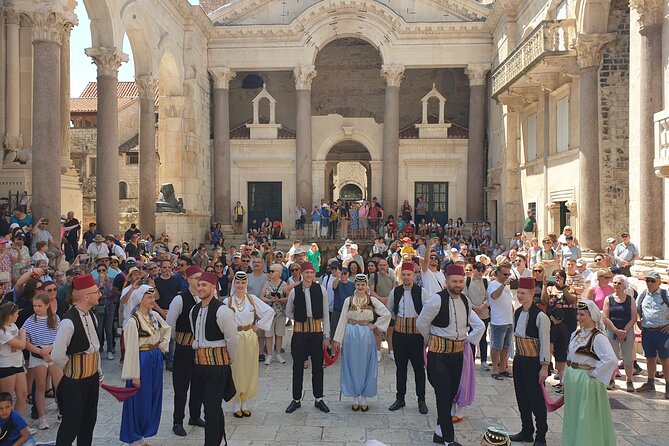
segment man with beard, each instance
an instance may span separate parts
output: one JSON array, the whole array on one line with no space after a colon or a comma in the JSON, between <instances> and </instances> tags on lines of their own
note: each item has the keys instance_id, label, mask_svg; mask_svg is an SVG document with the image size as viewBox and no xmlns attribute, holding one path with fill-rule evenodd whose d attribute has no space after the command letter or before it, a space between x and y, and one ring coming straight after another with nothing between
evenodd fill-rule
<instances>
[{"instance_id":1,"label":"man with beard","mask_svg":"<svg viewBox=\"0 0 669 446\"><path fill-rule=\"evenodd\" d=\"M461 380L464 356L463 351L465 341L476 346L484 332L485 325L471 308L467 298L461 294L465 283L465 272L463 266L451 265L446 269L446 289L434 295L424 304L416 323L418 331L428 342L428 353L427 372L428 378L435 391L438 417L433 442L453 446L461 446L454 439L454 430L451 415L452 404Z\"/></svg>"}]
</instances>

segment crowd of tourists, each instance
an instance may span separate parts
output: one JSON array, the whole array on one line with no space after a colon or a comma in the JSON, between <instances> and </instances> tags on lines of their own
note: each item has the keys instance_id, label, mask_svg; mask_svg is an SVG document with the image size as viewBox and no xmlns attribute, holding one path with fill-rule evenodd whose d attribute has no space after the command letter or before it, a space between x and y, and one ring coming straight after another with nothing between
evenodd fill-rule
<instances>
[{"instance_id":1,"label":"crowd of tourists","mask_svg":"<svg viewBox=\"0 0 669 446\"><path fill-rule=\"evenodd\" d=\"M426 381L432 385L436 398L437 421L433 442L456 445L454 425L461 421L471 400L461 396L472 387L474 357L480 358L480 368L496 380L513 379L523 429L509 441L530 441L539 446L546 443L547 421L545 381L553 370L555 394L565 394L564 445L616 444L607 393L615 389L615 376L624 368L627 392L655 391L655 378L669 372L669 301L656 271L645 274L646 289L636 291L628 279L639 253L625 231L588 265L569 226L558 236L549 235L538 242L536 221L530 212L520 232L505 245L492 245L487 224L447 227L428 234L388 231L387 224L365 225L375 243L363 250L351 239L344 240L335 254L326 259L315 242L306 251L298 240L285 253L252 229L241 246L225 245L223 233L214 225L209 235L212 246L173 242L166 232L154 238L133 225L123 234L100 235L92 222L81 235L81 225L72 212L61 219L59 243L54 242L47 219L36 220L19 208L7 223L7 236L0 238L0 279L6 295L0 308L0 425L9 425L12 444L34 444L24 416L28 402L37 427L48 430L45 397L56 396L60 423L55 443L91 445L104 360L120 359L125 388L102 385L124 403L119 438L126 444L143 444L158 432L162 408L164 369L171 372L174 391L173 433L185 437L184 422L188 403L188 424L205 428L205 446L226 443L222 401L232 401L234 418L252 417L260 365L286 364L285 351L289 351L293 376L292 395L286 414L301 408L303 375L310 367L315 408L328 414L323 387L324 369L340 357L340 388L354 412L367 412L377 392L378 363L382 360L383 342L396 368L396 394L390 412L406 407L408 363L414 372L417 412L427 415ZM631 377L641 372L635 360L635 337L639 330L647 362L648 381L635 390ZM664 373L656 370L658 358Z\"/></svg>"}]
</instances>

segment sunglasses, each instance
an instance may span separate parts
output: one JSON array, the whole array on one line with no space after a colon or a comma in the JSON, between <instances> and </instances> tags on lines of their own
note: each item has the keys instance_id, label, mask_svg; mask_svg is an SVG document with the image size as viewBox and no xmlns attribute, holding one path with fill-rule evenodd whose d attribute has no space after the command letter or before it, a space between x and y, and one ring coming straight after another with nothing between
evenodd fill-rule
<instances>
[{"instance_id":1,"label":"sunglasses","mask_svg":"<svg viewBox=\"0 0 669 446\"><path fill-rule=\"evenodd\" d=\"M617 281L613 281L612 284L615 285L623 285L623 282Z\"/></svg>"},{"instance_id":2,"label":"sunglasses","mask_svg":"<svg viewBox=\"0 0 669 446\"><path fill-rule=\"evenodd\" d=\"M242 260L243 263L248 263L251 261L249 260Z\"/></svg>"},{"instance_id":3,"label":"sunglasses","mask_svg":"<svg viewBox=\"0 0 669 446\"><path fill-rule=\"evenodd\" d=\"M293 272L297 272L300 270L298 269L292 269L289 271Z\"/></svg>"},{"instance_id":4,"label":"sunglasses","mask_svg":"<svg viewBox=\"0 0 669 446\"><path fill-rule=\"evenodd\" d=\"M100 268L102 269L97 269L98 272L106 272L107 270L108 269Z\"/></svg>"},{"instance_id":5,"label":"sunglasses","mask_svg":"<svg viewBox=\"0 0 669 446\"><path fill-rule=\"evenodd\" d=\"M597 262L603 261L603 258L595 258L594 261Z\"/></svg>"},{"instance_id":6,"label":"sunglasses","mask_svg":"<svg viewBox=\"0 0 669 446\"><path fill-rule=\"evenodd\" d=\"M221 264L216 264L215 267L220 268L218 267L222 268L224 266Z\"/></svg>"},{"instance_id":7,"label":"sunglasses","mask_svg":"<svg viewBox=\"0 0 669 446\"><path fill-rule=\"evenodd\" d=\"M540 270L536 269L538 270L533 270L533 273L542 273L543 271L544 270Z\"/></svg>"},{"instance_id":8,"label":"sunglasses","mask_svg":"<svg viewBox=\"0 0 669 446\"><path fill-rule=\"evenodd\" d=\"M645 282L650 283L655 283L658 281L655 279L646 278L645 281Z\"/></svg>"},{"instance_id":9,"label":"sunglasses","mask_svg":"<svg viewBox=\"0 0 669 446\"><path fill-rule=\"evenodd\" d=\"M347 271L342 271L342 275L343 274L349 275L351 273Z\"/></svg>"},{"instance_id":10,"label":"sunglasses","mask_svg":"<svg viewBox=\"0 0 669 446\"><path fill-rule=\"evenodd\" d=\"M57 288L55 287L51 287L47 289L42 290L45 292L49 293L53 292L57 292Z\"/></svg>"}]
</instances>

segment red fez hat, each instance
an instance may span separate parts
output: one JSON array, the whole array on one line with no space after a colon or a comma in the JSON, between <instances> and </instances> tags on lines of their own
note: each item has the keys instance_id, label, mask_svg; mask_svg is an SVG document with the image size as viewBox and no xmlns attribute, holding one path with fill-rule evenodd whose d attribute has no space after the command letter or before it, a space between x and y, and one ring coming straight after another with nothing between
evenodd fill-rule
<instances>
[{"instance_id":1,"label":"red fez hat","mask_svg":"<svg viewBox=\"0 0 669 446\"><path fill-rule=\"evenodd\" d=\"M202 268L196 265L191 265L185 270L187 278L189 278L195 274L203 272Z\"/></svg>"},{"instance_id":2,"label":"red fez hat","mask_svg":"<svg viewBox=\"0 0 669 446\"><path fill-rule=\"evenodd\" d=\"M310 262L308 261L301 264L301 272L304 272L308 270L314 270L315 272L315 268L314 265Z\"/></svg>"},{"instance_id":3,"label":"red fez hat","mask_svg":"<svg viewBox=\"0 0 669 446\"><path fill-rule=\"evenodd\" d=\"M199 281L204 281L209 283L214 286L218 285L217 284L217 278L215 274L211 272L203 272L200 277Z\"/></svg>"},{"instance_id":4,"label":"red fez hat","mask_svg":"<svg viewBox=\"0 0 669 446\"><path fill-rule=\"evenodd\" d=\"M120 402L122 402L138 393L140 389L135 387L126 388L108 385L101 382L100 387L105 390L113 396Z\"/></svg>"},{"instance_id":5,"label":"red fez hat","mask_svg":"<svg viewBox=\"0 0 669 446\"><path fill-rule=\"evenodd\" d=\"M403 262L402 264L401 271L409 271L413 272L415 271L415 267L413 262Z\"/></svg>"},{"instance_id":6,"label":"red fez hat","mask_svg":"<svg viewBox=\"0 0 669 446\"><path fill-rule=\"evenodd\" d=\"M85 291L93 288L97 288L97 284L96 284L95 280L91 274L84 275L78 276L73 279L73 287L74 291Z\"/></svg>"},{"instance_id":7,"label":"red fez hat","mask_svg":"<svg viewBox=\"0 0 669 446\"><path fill-rule=\"evenodd\" d=\"M326 347L323 350L324 363L324 367L328 367L332 365L336 362L339 357L339 352L335 351L334 355L331 356Z\"/></svg>"},{"instance_id":8,"label":"red fez hat","mask_svg":"<svg viewBox=\"0 0 669 446\"><path fill-rule=\"evenodd\" d=\"M461 266L452 264L448 266L446 270L446 274L447 276L451 276L456 275L463 276L465 275L465 271L463 267Z\"/></svg>"},{"instance_id":9,"label":"red fez hat","mask_svg":"<svg viewBox=\"0 0 669 446\"><path fill-rule=\"evenodd\" d=\"M535 280L530 277L521 277L523 278L519 278L518 288L521 289L535 290Z\"/></svg>"}]
</instances>

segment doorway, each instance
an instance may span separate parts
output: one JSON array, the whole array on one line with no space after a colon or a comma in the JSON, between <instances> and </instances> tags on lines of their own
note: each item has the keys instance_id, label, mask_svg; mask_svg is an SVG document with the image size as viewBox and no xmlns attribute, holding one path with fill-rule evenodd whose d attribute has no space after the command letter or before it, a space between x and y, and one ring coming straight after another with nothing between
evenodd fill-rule
<instances>
[{"instance_id":1,"label":"doorway","mask_svg":"<svg viewBox=\"0 0 669 446\"><path fill-rule=\"evenodd\" d=\"M371 168L370 164L371 156L365 147L356 141L342 141L331 148L326 158L326 183L325 197L327 201L332 202L339 199L346 201L359 201L363 199L368 199L374 194L371 190Z\"/></svg>"},{"instance_id":2,"label":"doorway","mask_svg":"<svg viewBox=\"0 0 669 446\"><path fill-rule=\"evenodd\" d=\"M282 219L282 182L248 182L248 221L250 222L255 218L260 225L265 217L269 217L271 222L275 219Z\"/></svg>"},{"instance_id":3,"label":"doorway","mask_svg":"<svg viewBox=\"0 0 669 446\"><path fill-rule=\"evenodd\" d=\"M427 205L427 211L426 216L428 223L433 217L442 225L446 223L448 219L448 182L417 182L415 185L414 205L416 203L419 197L423 197ZM415 222L418 224L421 222Z\"/></svg>"}]
</instances>

